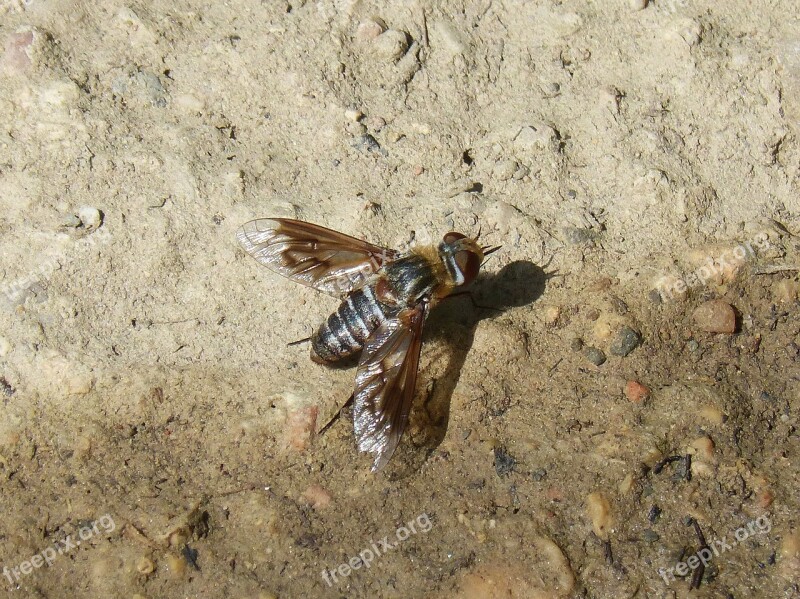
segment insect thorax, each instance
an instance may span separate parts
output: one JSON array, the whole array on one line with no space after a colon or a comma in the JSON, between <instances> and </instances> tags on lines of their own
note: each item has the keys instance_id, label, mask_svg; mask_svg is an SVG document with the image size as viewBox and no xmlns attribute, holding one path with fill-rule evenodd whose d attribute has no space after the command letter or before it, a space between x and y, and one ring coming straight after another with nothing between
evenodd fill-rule
<instances>
[{"instance_id":1,"label":"insect thorax","mask_svg":"<svg viewBox=\"0 0 800 599\"><path fill-rule=\"evenodd\" d=\"M436 248L431 246L425 246L416 248L392 262L384 266L382 274L387 284L389 296L393 296L398 304L412 306L425 297L442 296L447 294L452 286L452 278L448 272Z\"/></svg>"}]
</instances>

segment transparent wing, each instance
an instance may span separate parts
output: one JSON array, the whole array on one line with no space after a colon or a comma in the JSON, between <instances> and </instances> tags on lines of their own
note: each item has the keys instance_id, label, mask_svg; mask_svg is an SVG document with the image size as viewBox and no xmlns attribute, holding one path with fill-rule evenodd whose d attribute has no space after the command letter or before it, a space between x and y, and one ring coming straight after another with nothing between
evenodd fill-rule
<instances>
[{"instance_id":1,"label":"transparent wing","mask_svg":"<svg viewBox=\"0 0 800 599\"><path fill-rule=\"evenodd\" d=\"M423 326L428 310L428 303L424 302L401 311L396 318L385 321L371 336L364 347L356 376L354 396L354 427L359 450L377 454L371 471L376 472L384 467L396 449L407 423L414 394L421 347Z\"/></svg>"},{"instance_id":2,"label":"transparent wing","mask_svg":"<svg viewBox=\"0 0 800 599\"><path fill-rule=\"evenodd\" d=\"M362 287L384 262L397 257L395 252L317 225L292 219L268 218L249 221L237 231L237 239L245 251L270 269L295 281L337 297L342 297L351 291Z\"/></svg>"}]
</instances>

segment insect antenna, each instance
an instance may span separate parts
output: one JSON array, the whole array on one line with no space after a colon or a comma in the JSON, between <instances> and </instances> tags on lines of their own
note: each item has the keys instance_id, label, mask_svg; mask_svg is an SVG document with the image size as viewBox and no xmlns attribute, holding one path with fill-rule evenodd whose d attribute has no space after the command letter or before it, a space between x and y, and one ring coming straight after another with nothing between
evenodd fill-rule
<instances>
[{"instance_id":1,"label":"insect antenna","mask_svg":"<svg viewBox=\"0 0 800 599\"><path fill-rule=\"evenodd\" d=\"M502 248L502 246L493 246L495 247L487 246L482 246L481 250L482 250L485 259L481 265L481 269L488 261L488 256L489 256L498 250Z\"/></svg>"},{"instance_id":2,"label":"insect antenna","mask_svg":"<svg viewBox=\"0 0 800 599\"><path fill-rule=\"evenodd\" d=\"M311 341L312 337L313 336L310 336L305 338L288 343L287 342L287 347L289 347L302 344Z\"/></svg>"}]
</instances>

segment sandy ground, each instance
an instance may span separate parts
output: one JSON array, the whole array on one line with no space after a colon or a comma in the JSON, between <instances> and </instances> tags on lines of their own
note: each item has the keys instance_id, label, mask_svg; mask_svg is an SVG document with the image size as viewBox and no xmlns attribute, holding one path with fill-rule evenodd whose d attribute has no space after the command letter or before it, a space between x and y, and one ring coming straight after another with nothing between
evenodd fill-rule
<instances>
[{"instance_id":1,"label":"sandy ground","mask_svg":"<svg viewBox=\"0 0 800 599\"><path fill-rule=\"evenodd\" d=\"M800 592L799 452L800 362L798 275L800 256L800 18L793 0L545 1L251 2L0 0L0 277L0 507L0 595L12 597L212 598L367 597L418 598L685 597L695 576L695 597L797 597ZM400 449L383 473L369 473L370 458L356 452L348 410L322 435L315 434L348 398L355 372L314 365L305 346L286 345L311 333L337 302L268 272L236 247L235 229L248 219L291 215L392 247L436 240L453 228L502 246L473 290L479 310L463 297L442 306L429 318L414 410Z\"/></svg>"}]
</instances>

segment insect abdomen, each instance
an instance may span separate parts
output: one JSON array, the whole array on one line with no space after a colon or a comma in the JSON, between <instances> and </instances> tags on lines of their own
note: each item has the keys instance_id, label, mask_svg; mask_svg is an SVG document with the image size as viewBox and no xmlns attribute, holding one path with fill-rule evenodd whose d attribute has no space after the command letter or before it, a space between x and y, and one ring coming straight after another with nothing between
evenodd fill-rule
<instances>
[{"instance_id":1,"label":"insect abdomen","mask_svg":"<svg viewBox=\"0 0 800 599\"><path fill-rule=\"evenodd\" d=\"M311 359L317 362L327 363L339 361L361 350L366 341L372 333L387 317L388 307L382 304L376 298L372 286L353 291L316 331L311 340Z\"/></svg>"}]
</instances>

